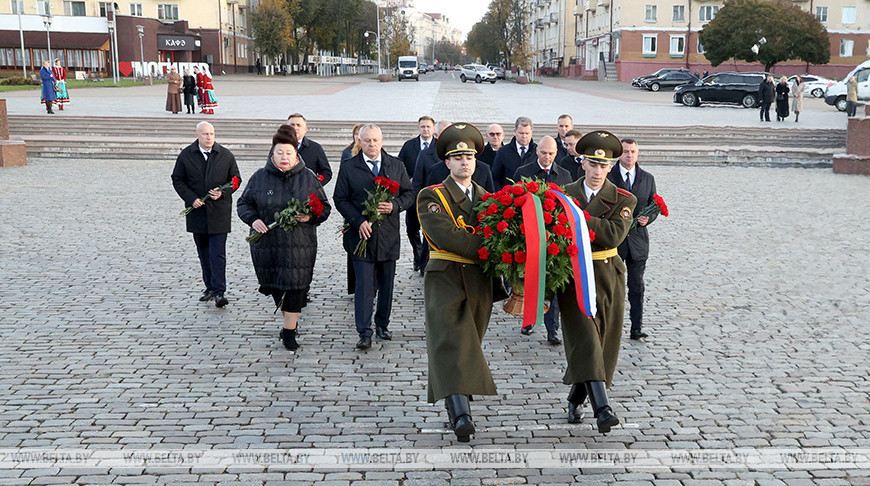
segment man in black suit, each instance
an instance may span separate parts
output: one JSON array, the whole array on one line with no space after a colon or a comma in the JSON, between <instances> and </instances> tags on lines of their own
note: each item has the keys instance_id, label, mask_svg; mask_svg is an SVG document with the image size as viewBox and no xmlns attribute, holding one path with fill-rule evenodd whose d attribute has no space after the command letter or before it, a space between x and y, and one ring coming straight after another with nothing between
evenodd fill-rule
<instances>
[{"instance_id":1,"label":"man in black suit","mask_svg":"<svg viewBox=\"0 0 870 486\"><path fill-rule=\"evenodd\" d=\"M226 296L226 246L227 234L231 231L232 195L235 189L217 190L235 178L242 181L233 153L215 142L214 126L207 122L200 122L196 128L196 141L181 151L177 158L171 177L174 188L187 207L194 208L186 216L187 231L193 234L201 267L205 288L199 300L205 302L214 299L216 307L225 307L228 303ZM207 194L204 202L199 199Z\"/></svg>"},{"instance_id":2,"label":"man in black suit","mask_svg":"<svg viewBox=\"0 0 870 486\"><path fill-rule=\"evenodd\" d=\"M582 132L576 129L572 129L566 132L564 139L567 145L567 155L561 158L557 158L557 164L566 169L569 173L573 181L577 180L581 175L585 175L582 166L582 159L576 151L576 144L582 137Z\"/></svg>"},{"instance_id":3,"label":"man in black suit","mask_svg":"<svg viewBox=\"0 0 870 486\"><path fill-rule=\"evenodd\" d=\"M537 161L519 167L513 177L514 181L519 181L524 177L537 179L563 186L573 181L568 171L554 163L557 151L557 142L553 137L545 136L541 140L536 149ZM558 300L554 298L550 303L550 308L544 316L544 323L547 330L547 341L554 346L563 343L558 336L559 322ZM533 326L522 328L521 333L525 335L531 334Z\"/></svg>"},{"instance_id":4,"label":"man in black suit","mask_svg":"<svg viewBox=\"0 0 870 486\"><path fill-rule=\"evenodd\" d=\"M303 115L299 113L295 113L288 117L287 124L293 127L296 133L299 144L297 148L297 152L306 166L316 174L322 185L326 185L332 178L332 172L326 155L321 145L306 136L308 130L307 125L307 121Z\"/></svg>"},{"instance_id":5,"label":"man in black suit","mask_svg":"<svg viewBox=\"0 0 870 486\"><path fill-rule=\"evenodd\" d=\"M449 176L449 169L443 160L439 159L434 146L430 146L430 148L421 152L416 164L413 180L413 185L414 193L417 194L424 188L434 184L440 184L445 178ZM488 166L484 164L476 164L476 168L472 176L472 180L483 187L487 192L495 192L495 185L493 176ZM436 133L438 134L453 123L443 120L436 123Z\"/></svg>"},{"instance_id":6,"label":"man in black suit","mask_svg":"<svg viewBox=\"0 0 870 486\"><path fill-rule=\"evenodd\" d=\"M418 119L418 136L406 141L399 152L398 157L403 163L406 169L406 173L413 183L413 177L418 157L421 152L434 145L437 140L434 136L435 122L432 117L424 115ZM424 260L424 243L420 230L420 226L417 211L406 211L406 232L413 251L413 272L420 271Z\"/></svg>"},{"instance_id":7,"label":"man in black suit","mask_svg":"<svg viewBox=\"0 0 870 486\"><path fill-rule=\"evenodd\" d=\"M557 121L558 135L555 139L557 143L558 152L556 158L557 161L568 155L568 143L565 138L568 131L574 128L573 120L571 116L567 114L564 114L559 117Z\"/></svg>"},{"instance_id":8,"label":"man in black suit","mask_svg":"<svg viewBox=\"0 0 870 486\"><path fill-rule=\"evenodd\" d=\"M515 123L514 136L509 143L498 150L493 163L492 173L497 189L510 183L509 179L520 166L536 161L536 144L532 141L533 127L531 119L527 117L518 117Z\"/></svg>"},{"instance_id":9,"label":"man in black suit","mask_svg":"<svg viewBox=\"0 0 870 486\"><path fill-rule=\"evenodd\" d=\"M626 264L627 270L628 299L630 306L630 318L631 322L630 339L634 340L649 337L642 329L644 292L645 288L643 277L649 253L649 242L648 225L654 221L656 216L637 216L640 209L654 203L653 196L657 192L654 177L637 165L638 147L636 140L626 138L622 140L623 152L619 160L618 170L611 170L607 178L619 188L626 189L636 196L638 202L633 214L638 220L638 225L629 231L628 236L618 247L619 254Z\"/></svg>"},{"instance_id":10,"label":"man in black suit","mask_svg":"<svg viewBox=\"0 0 870 486\"><path fill-rule=\"evenodd\" d=\"M490 124L484 135L487 142L483 151L477 156L478 160L487 164L491 169L497 151L502 147L505 134L503 128L497 124Z\"/></svg>"},{"instance_id":11,"label":"man in black suit","mask_svg":"<svg viewBox=\"0 0 870 486\"><path fill-rule=\"evenodd\" d=\"M343 248L351 255L355 276L354 304L356 329L360 337L356 347L361 350L370 349L372 340L371 322L373 313L378 338L389 341L392 336L388 328L391 310L396 261L400 253L400 231L399 213L416 203L405 168L401 161L382 150L383 139L381 129L376 124L367 124L360 129L359 138L362 149L360 153L341 164L334 192L334 205L349 225L343 236ZM368 195L367 191L375 191L374 179L379 176L387 178L399 184L400 188L392 201L379 203L377 210L384 218L372 224L363 213ZM368 240L364 256L354 254L357 245L363 239ZM372 307L377 293L377 311Z\"/></svg>"}]
</instances>

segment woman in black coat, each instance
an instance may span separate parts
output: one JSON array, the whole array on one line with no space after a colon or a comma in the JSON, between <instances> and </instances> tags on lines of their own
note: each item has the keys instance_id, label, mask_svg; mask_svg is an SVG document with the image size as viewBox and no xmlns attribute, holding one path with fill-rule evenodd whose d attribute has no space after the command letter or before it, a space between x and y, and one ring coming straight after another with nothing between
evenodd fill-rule
<instances>
[{"instance_id":1,"label":"woman in black coat","mask_svg":"<svg viewBox=\"0 0 870 486\"><path fill-rule=\"evenodd\" d=\"M787 79L784 75L777 84L775 89L776 95L776 106L777 120L782 121L789 117L789 96L790 89L787 82Z\"/></svg>"},{"instance_id":2,"label":"woman in black coat","mask_svg":"<svg viewBox=\"0 0 870 486\"><path fill-rule=\"evenodd\" d=\"M263 234L258 241L251 243L251 254L261 293L271 295L283 314L283 327L279 335L287 349L294 350L300 347L296 341L296 327L301 310L306 304L306 297L313 275L317 250L317 240L316 227L328 218L331 210L327 197L316 175L301 162L296 151L297 143L295 132L291 127L283 125L273 137L272 154L265 166L252 175L237 204L239 218L252 228L251 234L257 232ZM276 213L286 208L291 198L306 202L311 194L315 195L323 205L322 213L318 216L305 214L294 216L298 223L292 230L286 231L278 227L269 230L268 225L274 222Z\"/></svg>"},{"instance_id":3,"label":"woman in black coat","mask_svg":"<svg viewBox=\"0 0 870 486\"><path fill-rule=\"evenodd\" d=\"M182 92L184 95L184 103L187 108L187 114L193 114L194 112L196 88L196 79L191 75L189 70L185 70L184 73L182 87Z\"/></svg>"}]
</instances>

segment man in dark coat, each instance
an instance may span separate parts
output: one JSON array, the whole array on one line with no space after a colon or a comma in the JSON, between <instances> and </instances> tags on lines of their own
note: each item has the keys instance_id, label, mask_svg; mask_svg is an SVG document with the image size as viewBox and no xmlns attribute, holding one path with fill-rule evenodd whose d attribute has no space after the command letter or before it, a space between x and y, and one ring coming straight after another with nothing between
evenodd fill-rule
<instances>
[{"instance_id":1,"label":"man in dark coat","mask_svg":"<svg viewBox=\"0 0 870 486\"><path fill-rule=\"evenodd\" d=\"M505 135L502 127L497 124L491 124L484 135L487 142L483 151L478 156L478 160L485 163L492 168L496 153L503 145L503 140Z\"/></svg>"},{"instance_id":2,"label":"man in dark coat","mask_svg":"<svg viewBox=\"0 0 870 486\"><path fill-rule=\"evenodd\" d=\"M475 431L470 411L469 395L495 395L496 388L481 346L491 316L493 300L493 281L481 270L478 251L482 246L482 238L473 231L478 218L473 206L486 192L471 177L476 164L475 155L483 148L483 138L474 126L462 123L449 126L437 141L437 155L445 160L450 173L441 183L424 188L419 194L417 205L421 225L430 247L430 261L426 269L424 280L425 321L428 358L428 402L434 403L443 398L453 430L460 442L467 442Z\"/></svg>"},{"instance_id":3,"label":"man in dark coat","mask_svg":"<svg viewBox=\"0 0 870 486\"><path fill-rule=\"evenodd\" d=\"M567 367L563 382L571 386L568 398L568 423L578 423L582 418L577 409L588 397L596 418L598 429L601 433L609 432L612 426L620 423L607 401L606 388L611 384L620 349L625 299L625 266L616 249L628 233L637 199L630 193L613 185L607 178L613 160L621 155L622 145L612 133L597 130L586 135L578 142L576 151L584 156L584 177L566 186L564 193L577 200L588 215L588 228L595 236L591 244L596 294L597 311L591 319L581 312L576 295L575 284L572 280L558 296L563 326L563 336Z\"/></svg>"},{"instance_id":4,"label":"man in dark coat","mask_svg":"<svg viewBox=\"0 0 870 486\"><path fill-rule=\"evenodd\" d=\"M630 306L630 338L635 341L649 336L643 331L644 274L649 252L649 240L648 225L656 219L656 215L648 216L637 216L642 208L654 203L653 196L656 192L655 180L652 175L638 166L638 145L634 139L624 138L622 142L623 151L619 161L618 170L611 170L607 178L618 187L634 194L638 201L632 217L638 217L638 225L629 231L627 238L617 249L627 268L628 299Z\"/></svg>"},{"instance_id":5,"label":"man in dark coat","mask_svg":"<svg viewBox=\"0 0 870 486\"><path fill-rule=\"evenodd\" d=\"M573 119L569 114L562 114L557 120L558 135L555 139L557 143L558 152L555 160L560 160L568 155L568 142L565 137L568 131L572 130L574 128Z\"/></svg>"},{"instance_id":6,"label":"man in dark coat","mask_svg":"<svg viewBox=\"0 0 870 486\"><path fill-rule=\"evenodd\" d=\"M399 152L398 157L403 163L409 178L413 181L416 164L420 152L427 149L435 143L436 139L434 135L435 123L433 118L429 116L423 116L418 119L418 129L419 135L406 141ZM416 211L408 210L406 214L406 230L413 254L413 272L422 271L422 266L424 259L424 244Z\"/></svg>"},{"instance_id":7,"label":"man in dark coat","mask_svg":"<svg viewBox=\"0 0 870 486\"><path fill-rule=\"evenodd\" d=\"M582 131L575 129L567 131L564 138L567 144L567 155L561 158L557 158L556 163L568 171L573 182L576 180L583 174L582 162L582 158L576 153L575 148L576 144L582 137Z\"/></svg>"},{"instance_id":8,"label":"man in dark coat","mask_svg":"<svg viewBox=\"0 0 870 486\"><path fill-rule=\"evenodd\" d=\"M520 167L513 176L513 180L520 181L523 177L542 180L548 183L553 183L560 186L573 182L568 171L554 163L557 152L557 141L552 137L546 135L536 147L537 161ZM547 341L554 346L562 343L558 336L559 323L558 314L558 300L554 298L551 302L549 310L544 314L544 322L547 332ZM521 334L530 335L535 326L522 327Z\"/></svg>"},{"instance_id":9,"label":"man in dark coat","mask_svg":"<svg viewBox=\"0 0 870 486\"><path fill-rule=\"evenodd\" d=\"M313 171L324 186L332 179L332 172L326 155L321 145L306 136L308 130L307 125L307 121L303 115L299 113L289 115L287 123L295 129L299 145L297 149L299 155L307 167Z\"/></svg>"},{"instance_id":10,"label":"man in dark coat","mask_svg":"<svg viewBox=\"0 0 870 486\"><path fill-rule=\"evenodd\" d=\"M759 88L760 112L760 121L765 122L771 122L769 112L771 105L775 99L775 88L772 75L767 75L765 79L760 83Z\"/></svg>"},{"instance_id":11,"label":"man in dark coat","mask_svg":"<svg viewBox=\"0 0 870 486\"><path fill-rule=\"evenodd\" d=\"M52 103L57 100L55 89L55 79L49 61L43 61L43 65L40 71L40 76L42 84L42 101L45 105L48 114L54 114L52 107Z\"/></svg>"},{"instance_id":12,"label":"man in dark coat","mask_svg":"<svg viewBox=\"0 0 870 486\"><path fill-rule=\"evenodd\" d=\"M382 150L383 139L381 130L377 125L367 124L360 129L359 138L362 149L359 154L341 164L333 197L335 206L349 225L343 236L344 249L351 255L355 276L355 324L360 337L356 347L362 350L371 348L373 302L376 292L378 301L374 319L378 338L389 341L392 335L388 328L391 310L396 261L400 254L400 228L399 213L414 204L414 195L405 168L399 160ZM371 225L363 212L368 195L366 191L374 191L376 176L387 178L399 184L400 188L392 201L379 203L377 211L385 217ZM361 239L367 239L367 247L364 256L355 255L355 250Z\"/></svg>"},{"instance_id":13,"label":"man in dark coat","mask_svg":"<svg viewBox=\"0 0 870 486\"><path fill-rule=\"evenodd\" d=\"M527 117L520 117L516 119L514 135L510 143L500 148L495 156L492 169L492 174L497 188L501 188L510 183L509 180L519 167L536 161L536 144L532 141L533 131L532 121Z\"/></svg>"},{"instance_id":14,"label":"man in dark coat","mask_svg":"<svg viewBox=\"0 0 870 486\"><path fill-rule=\"evenodd\" d=\"M226 245L227 235L231 230L232 200L233 189L216 190L236 177L241 182L240 173L232 152L216 143L213 125L207 122L200 122L196 128L196 141L182 151L178 156L171 176L174 188L187 207L194 208L186 216L187 231L193 234L201 266L205 288L199 300L204 302L214 299L217 307L227 306L225 273L226 263ZM205 202L200 200L205 195Z\"/></svg>"}]
</instances>

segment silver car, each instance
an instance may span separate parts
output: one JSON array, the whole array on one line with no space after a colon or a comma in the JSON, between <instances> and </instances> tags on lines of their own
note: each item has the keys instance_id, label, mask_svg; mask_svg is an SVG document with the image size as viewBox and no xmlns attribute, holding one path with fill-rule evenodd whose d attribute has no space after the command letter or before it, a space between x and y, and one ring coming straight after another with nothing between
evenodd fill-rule
<instances>
[{"instance_id":1,"label":"silver car","mask_svg":"<svg viewBox=\"0 0 870 486\"><path fill-rule=\"evenodd\" d=\"M462 66L461 71L460 78L463 83L472 78L477 83L488 81L494 85L496 82L497 76L495 72L489 68L485 66L477 64L470 64Z\"/></svg>"}]
</instances>

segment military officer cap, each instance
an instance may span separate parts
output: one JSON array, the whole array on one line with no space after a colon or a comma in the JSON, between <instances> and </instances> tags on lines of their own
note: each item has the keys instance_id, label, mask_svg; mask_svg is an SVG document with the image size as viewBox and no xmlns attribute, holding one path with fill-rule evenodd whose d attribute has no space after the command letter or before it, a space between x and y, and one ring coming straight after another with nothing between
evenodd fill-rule
<instances>
[{"instance_id":1,"label":"military officer cap","mask_svg":"<svg viewBox=\"0 0 870 486\"><path fill-rule=\"evenodd\" d=\"M622 153L622 146L621 142L616 136L609 132L601 130L591 132L582 137L576 144L575 151L580 155L594 163L607 164L612 164L614 160L618 159Z\"/></svg>"},{"instance_id":2,"label":"military officer cap","mask_svg":"<svg viewBox=\"0 0 870 486\"><path fill-rule=\"evenodd\" d=\"M455 155L469 154L476 155L483 151L484 147L484 141L480 132L475 126L468 123L456 123L445 128L437 139L436 148L436 153L439 159L444 160L448 157Z\"/></svg>"}]
</instances>

